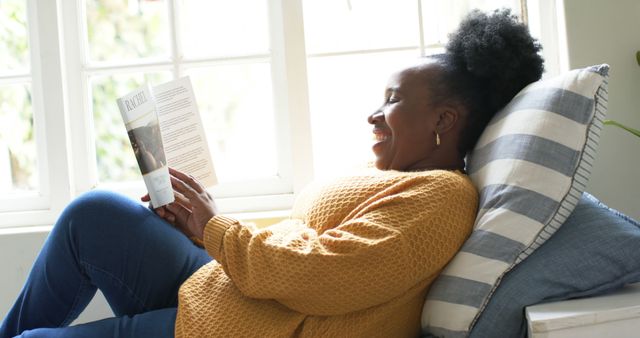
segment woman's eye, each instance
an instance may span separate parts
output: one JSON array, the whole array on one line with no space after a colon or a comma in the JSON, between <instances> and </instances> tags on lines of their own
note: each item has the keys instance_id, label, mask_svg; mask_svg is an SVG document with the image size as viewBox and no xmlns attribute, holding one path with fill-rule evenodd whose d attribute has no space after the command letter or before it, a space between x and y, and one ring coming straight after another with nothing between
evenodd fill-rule
<instances>
[{"instance_id":1,"label":"woman's eye","mask_svg":"<svg viewBox=\"0 0 640 338\"><path fill-rule=\"evenodd\" d=\"M399 101L397 97L392 96L387 99L387 103L392 104L390 103L395 103Z\"/></svg>"}]
</instances>

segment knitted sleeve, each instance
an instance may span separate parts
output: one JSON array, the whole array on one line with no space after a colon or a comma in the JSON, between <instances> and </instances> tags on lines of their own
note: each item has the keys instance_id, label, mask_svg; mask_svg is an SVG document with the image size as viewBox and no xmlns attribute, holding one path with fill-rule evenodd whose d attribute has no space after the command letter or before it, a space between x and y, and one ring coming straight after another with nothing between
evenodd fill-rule
<instances>
[{"instance_id":1,"label":"knitted sleeve","mask_svg":"<svg viewBox=\"0 0 640 338\"><path fill-rule=\"evenodd\" d=\"M406 187L397 187L396 192L368 204L335 228L319 233L299 221L291 220L264 229L254 230L233 219L223 216L211 218L205 229L205 248L222 266L239 290L250 298L273 299L294 310L311 315L337 315L360 310L389 301L426 279L434 277L452 257L469 234L475 213L476 203L475 190L460 179L430 179L425 182L405 182Z\"/></svg>"}]
</instances>

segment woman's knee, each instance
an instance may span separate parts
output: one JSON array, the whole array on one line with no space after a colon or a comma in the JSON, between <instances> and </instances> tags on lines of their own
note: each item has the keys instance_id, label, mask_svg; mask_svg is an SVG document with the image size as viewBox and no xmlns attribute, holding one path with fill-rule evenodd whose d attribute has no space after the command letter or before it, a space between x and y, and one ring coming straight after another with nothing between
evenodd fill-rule
<instances>
[{"instance_id":1,"label":"woman's knee","mask_svg":"<svg viewBox=\"0 0 640 338\"><path fill-rule=\"evenodd\" d=\"M143 206L127 197L117 193L101 190L95 190L83 194L78 197L68 205L60 216L56 224L56 228L63 227L62 231L84 232L89 231L98 231L102 232L106 228L116 228L124 225L123 223L135 222L141 220L150 215L151 211Z\"/></svg>"},{"instance_id":2,"label":"woman's knee","mask_svg":"<svg viewBox=\"0 0 640 338\"><path fill-rule=\"evenodd\" d=\"M138 204L125 196L114 192L102 190L94 190L85 193L79 196L73 201L69 205L65 210L77 215L91 217L109 215L120 210L124 210L128 209L133 205Z\"/></svg>"}]
</instances>

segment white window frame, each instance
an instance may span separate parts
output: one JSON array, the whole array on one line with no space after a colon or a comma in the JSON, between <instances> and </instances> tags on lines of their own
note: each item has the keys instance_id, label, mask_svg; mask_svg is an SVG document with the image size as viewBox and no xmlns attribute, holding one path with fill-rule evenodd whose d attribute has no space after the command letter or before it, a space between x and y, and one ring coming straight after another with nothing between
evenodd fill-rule
<instances>
[{"instance_id":1,"label":"white window frame","mask_svg":"<svg viewBox=\"0 0 640 338\"><path fill-rule=\"evenodd\" d=\"M292 204L294 191L311 177L302 173L303 168L297 167L295 174L291 158L311 157L303 145L310 144L305 133L289 134L293 111L303 116L308 115L308 102L302 95L290 95L291 91L306 90L306 75L295 67L307 67L304 63L292 64L284 61L297 53L304 55L304 42L294 40L302 37L284 33L299 29L283 25L297 25L301 27L302 23L288 18L301 18L301 14L296 14L296 2L286 1L269 1L269 11L271 54L189 60L182 59L180 42L178 38L179 3L174 0L167 0L171 38L171 52L174 57L167 61L142 64L138 62L125 65L91 65L87 63L87 41L82 41L85 28L84 0L62 2L64 22L66 55L69 66L67 71L69 82L69 103L74 101L73 107L82 107L80 112L72 111L72 140L77 185L74 192L76 195L96 187L110 189L122 192L134 198L146 192L141 180L136 184L98 184L97 171L95 166L86 167L86 163L95 163L95 144L91 114L85 113L93 110L88 101L90 88L86 78L90 75L126 69L133 71L164 69L171 67L174 77L179 77L185 67L207 64L259 61L268 61L271 65L278 154L278 176L270 180L257 180L227 184L222 183L211 189L215 196L220 196L219 205L221 210L232 213L280 209L286 209ZM294 125L306 126L304 121L298 117ZM285 22L281 21L283 17L289 19Z\"/></svg>"},{"instance_id":2,"label":"white window frame","mask_svg":"<svg viewBox=\"0 0 640 338\"><path fill-rule=\"evenodd\" d=\"M564 29L564 0L521 0L520 4L522 8L524 19L528 25L533 35L539 39L544 45L543 52L545 63L546 75L556 75L563 71L569 70L567 66L568 62L564 60L566 52L566 33ZM428 55L427 51L434 51L443 50L445 46L442 44L425 44L423 24L422 8L424 0L413 0L417 2L417 15L419 34L419 40L416 45L404 46L389 48L375 48L360 50L350 50L335 52L329 52L311 53L306 56L309 58L316 58L340 56L382 53L386 52L419 51L421 57ZM297 3L303 0L296 0Z\"/></svg>"},{"instance_id":3,"label":"white window frame","mask_svg":"<svg viewBox=\"0 0 640 338\"><path fill-rule=\"evenodd\" d=\"M0 198L1 208L0 227L45 224L59 213L70 199L69 178L70 163L67 151L68 147L67 137L68 127L63 101L63 85L62 63L58 38L58 24L57 3L52 1L27 0L27 16L29 35L30 59L30 74L22 74L22 80L29 81L30 76L33 104L34 134L36 140L37 156L38 189L33 192Z\"/></svg>"},{"instance_id":4,"label":"white window frame","mask_svg":"<svg viewBox=\"0 0 640 338\"><path fill-rule=\"evenodd\" d=\"M109 71L115 68L106 65L88 69L85 60L87 41L80 41L84 27L83 0L53 0L47 1L27 0L31 63L30 73L0 77L0 82L31 81L38 162L39 188L37 192L0 198L0 227L51 225L66 205L76 196L97 186L97 175L91 111L86 71ZM421 10L418 14L420 37L419 45L395 48L306 55L302 6L302 0L268 0L269 32L271 54L262 56L271 63L276 130L281 180L274 185L256 189L255 182L245 182L231 186L215 188L211 191L224 197L217 200L223 213L253 213L263 211L286 210L290 208L295 194L314 177L307 72L307 58L317 57L419 49L423 56L427 48L440 46L424 46ZM562 31L564 22L552 13L562 13L563 0L527 1L529 12L537 13L539 31L537 35L545 46L548 73L554 74L564 70L562 56L564 49ZM115 185L98 187L116 189L136 198L145 191L141 181L138 186L125 188ZM167 63L151 63L131 67L132 71L165 67ZM178 8L174 7L174 0L168 0L171 25L175 27ZM179 72L178 60L172 60L174 71ZM221 62L237 61L232 58L215 60ZM174 34L172 48L179 48ZM417 0L419 8L423 1Z\"/></svg>"},{"instance_id":5,"label":"white window frame","mask_svg":"<svg viewBox=\"0 0 640 338\"><path fill-rule=\"evenodd\" d=\"M545 60L545 73L542 77L550 77L558 75L569 70L568 53L567 49L565 16L564 11L564 0L526 0L529 22L529 27L533 36L538 38L544 47L542 53Z\"/></svg>"}]
</instances>

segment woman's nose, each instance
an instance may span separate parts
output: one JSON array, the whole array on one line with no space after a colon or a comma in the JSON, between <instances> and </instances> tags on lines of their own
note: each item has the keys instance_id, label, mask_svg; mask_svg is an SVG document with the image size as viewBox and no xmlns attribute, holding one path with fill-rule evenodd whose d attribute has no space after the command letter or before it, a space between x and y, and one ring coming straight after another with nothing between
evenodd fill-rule
<instances>
[{"instance_id":1,"label":"woman's nose","mask_svg":"<svg viewBox=\"0 0 640 338\"><path fill-rule=\"evenodd\" d=\"M378 121L379 121L384 118L384 114L381 109L379 109L375 111L375 112L368 116L368 120L367 118L368 123L373 124L375 124L377 120Z\"/></svg>"}]
</instances>

